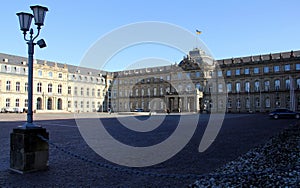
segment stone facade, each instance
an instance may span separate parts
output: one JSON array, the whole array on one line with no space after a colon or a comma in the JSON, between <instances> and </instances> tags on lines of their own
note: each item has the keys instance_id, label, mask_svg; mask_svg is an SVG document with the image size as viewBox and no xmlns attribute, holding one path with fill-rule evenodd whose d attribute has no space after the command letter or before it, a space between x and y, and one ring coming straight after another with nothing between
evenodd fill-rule
<instances>
[{"instance_id":1,"label":"stone facade","mask_svg":"<svg viewBox=\"0 0 300 188\"><path fill-rule=\"evenodd\" d=\"M90 112L99 110L103 105L106 93L107 84L106 73L98 70L57 63L38 60L34 60L33 89L33 111L38 112ZM0 108L4 108L9 109L16 108L26 109L28 105L27 96L28 69L27 66L27 58L4 54L0 54L2 61L0 64Z\"/></svg>"},{"instance_id":2,"label":"stone facade","mask_svg":"<svg viewBox=\"0 0 300 188\"><path fill-rule=\"evenodd\" d=\"M51 111L88 112L112 110L116 112L122 112L131 111L140 107L146 111L167 112L212 112L223 111L235 113L240 112L267 112L278 107L300 110L300 51L279 53L228 59L215 60L198 49L193 49L180 63L168 66L154 67L114 72L110 72L82 67L38 60L34 61L34 88L33 107L36 112ZM0 66L0 108L27 107L27 93L26 89L27 77L27 58L4 54L0 54L1 59Z\"/></svg>"}]
</instances>

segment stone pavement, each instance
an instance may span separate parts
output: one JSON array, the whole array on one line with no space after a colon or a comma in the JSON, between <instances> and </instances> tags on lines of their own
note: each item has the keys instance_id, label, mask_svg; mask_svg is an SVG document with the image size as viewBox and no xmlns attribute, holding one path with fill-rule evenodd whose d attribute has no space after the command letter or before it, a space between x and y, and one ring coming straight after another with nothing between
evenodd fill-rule
<instances>
[{"instance_id":1,"label":"stone pavement","mask_svg":"<svg viewBox=\"0 0 300 188\"><path fill-rule=\"evenodd\" d=\"M291 124L295 123L295 120L271 120L264 115L246 114L228 115L224 121L222 129L214 143L209 149L202 153L197 152L199 143L210 115L200 115L198 127L194 135L188 145L180 152L170 159L160 164L143 168L131 168L130 171L139 170L146 173L144 175L139 173L134 174L123 171L124 167L113 164L96 154L85 142L79 132L72 114L33 114L36 124L43 126L50 132L50 141L55 144L58 148L50 144L50 155L49 164L50 168L48 171L32 173L23 175L14 173L9 170L9 153L10 149L9 136L13 128L23 124L26 119L26 114L0 114L0 187L184 187L193 183L198 178L190 177L175 178L159 176L159 174L179 174L183 175L192 174L204 175L237 158L256 146L264 143L272 136L276 134ZM155 130L141 135L135 134L120 128L119 122L114 114L100 114L101 118L108 126L105 128L122 142L134 145L152 145L167 138L173 131L180 116L176 115L167 116L165 123ZM106 164L116 167L113 169L99 166L98 164ZM82 159L87 159L93 162L88 162ZM117 116L121 118L126 118L126 116ZM158 174L152 177L151 173ZM147 119L147 117L139 117L142 119Z\"/></svg>"}]
</instances>

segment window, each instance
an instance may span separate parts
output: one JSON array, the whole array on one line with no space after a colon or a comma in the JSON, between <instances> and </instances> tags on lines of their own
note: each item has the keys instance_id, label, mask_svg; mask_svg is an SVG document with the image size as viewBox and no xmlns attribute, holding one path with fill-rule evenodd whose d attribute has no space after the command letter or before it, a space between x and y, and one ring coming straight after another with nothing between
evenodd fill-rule
<instances>
[{"instance_id":1,"label":"window","mask_svg":"<svg viewBox=\"0 0 300 188\"><path fill-rule=\"evenodd\" d=\"M274 66L274 72L279 72L280 69L279 66Z\"/></svg>"},{"instance_id":2,"label":"window","mask_svg":"<svg viewBox=\"0 0 300 188\"><path fill-rule=\"evenodd\" d=\"M91 89L87 88L86 93L87 96L89 96L90 90Z\"/></svg>"},{"instance_id":3,"label":"window","mask_svg":"<svg viewBox=\"0 0 300 188\"><path fill-rule=\"evenodd\" d=\"M280 89L280 80L275 80L275 89L276 91Z\"/></svg>"},{"instance_id":4,"label":"window","mask_svg":"<svg viewBox=\"0 0 300 188\"><path fill-rule=\"evenodd\" d=\"M39 82L37 85L37 92L40 93L42 92L42 83Z\"/></svg>"},{"instance_id":5,"label":"window","mask_svg":"<svg viewBox=\"0 0 300 188\"><path fill-rule=\"evenodd\" d=\"M50 78L53 77L53 73L52 72L48 72L48 75Z\"/></svg>"},{"instance_id":6,"label":"window","mask_svg":"<svg viewBox=\"0 0 300 188\"><path fill-rule=\"evenodd\" d=\"M84 94L84 88L82 86L80 93L81 96L85 95Z\"/></svg>"},{"instance_id":7,"label":"window","mask_svg":"<svg viewBox=\"0 0 300 188\"><path fill-rule=\"evenodd\" d=\"M231 76L231 70L227 70L226 75L227 76Z\"/></svg>"},{"instance_id":8,"label":"window","mask_svg":"<svg viewBox=\"0 0 300 188\"><path fill-rule=\"evenodd\" d=\"M286 79L285 82L285 89L288 90L290 89L290 79Z\"/></svg>"},{"instance_id":9,"label":"window","mask_svg":"<svg viewBox=\"0 0 300 188\"><path fill-rule=\"evenodd\" d=\"M16 91L20 91L20 82L16 82Z\"/></svg>"},{"instance_id":10,"label":"window","mask_svg":"<svg viewBox=\"0 0 300 188\"><path fill-rule=\"evenodd\" d=\"M18 99L16 99L16 101L15 106L18 107L20 106L19 102L21 101Z\"/></svg>"},{"instance_id":11,"label":"window","mask_svg":"<svg viewBox=\"0 0 300 188\"><path fill-rule=\"evenodd\" d=\"M249 68L245 68L244 70L244 74L248 75L249 73L250 75L250 69Z\"/></svg>"},{"instance_id":12,"label":"window","mask_svg":"<svg viewBox=\"0 0 300 188\"><path fill-rule=\"evenodd\" d=\"M25 83L25 92L28 92L28 83Z\"/></svg>"},{"instance_id":13,"label":"window","mask_svg":"<svg viewBox=\"0 0 300 188\"><path fill-rule=\"evenodd\" d=\"M250 82L246 81L248 82L245 82L245 92L250 92Z\"/></svg>"},{"instance_id":14,"label":"window","mask_svg":"<svg viewBox=\"0 0 300 188\"><path fill-rule=\"evenodd\" d=\"M77 87L74 87L74 95L77 95Z\"/></svg>"},{"instance_id":15,"label":"window","mask_svg":"<svg viewBox=\"0 0 300 188\"><path fill-rule=\"evenodd\" d=\"M200 72L198 72L200 71L196 72L196 77L199 78L200 76ZM222 70L221 73L222 75Z\"/></svg>"},{"instance_id":16,"label":"window","mask_svg":"<svg viewBox=\"0 0 300 188\"><path fill-rule=\"evenodd\" d=\"M236 69L235 71L235 75L240 75L240 69Z\"/></svg>"},{"instance_id":17,"label":"window","mask_svg":"<svg viewBox=\"0 0 300 188\"><path fill-rule=\"evenodd\" d=\"M223 76L222 71L223 70L218 70L217 75L219 76L217 77L222 77ZM200 73L200 72L199 71L199 73Z\"/></svg>"},{"instance_id":18,"label":"window","mask_svg":"<svg viewBox=\"0 0 300 188\"><path fill-rule=\"evenodd\" d=\"M94 98L95 94L95 89L93 87L92 91L92 95Z\"/></svg>"},{"instance_id":19,"label":"window","mask_svg":"<svg viewBox=\"0 0 300 188\"><path fill-rule=\"evenodd\" d=\"M259 81L255 81L254 86L255 92L259 92L260 90L260 82Z\"/></svg>"},{"instance_id":20,"label":"window","mask_svg":"<svg viewBox=\"0 0 300 188\"><path fill-rule=\"evenodd\" d=\"M24 104L25 107L28 107L28 99L25 99Z\"/></svg>"},{"instance_id":21,"label":"window","mask_svg":"<svg viewBox=\"0 0 300 188\"><path fill-rule=\"evenodd\" d=\"M71 108L71 101L68 101L68 108Z\"/></svg>"},{"instance_id":22,"label":"window","mask_svg":"<svg viewBox=\"0 0 300 188\"><path fill-rule=\"evenodd\" d=\"M186 87L186 91L189 91L187 92L192 91L191 83L190 85L189 83Z\"/></svg>"},{"instance_id":23,"label":"window","mask_svg":"<svg viewBox=\"0 0 300 188\"><path fill-rule=\"evenodd\" d=\"M164 94L163 91L163 87L161 87L160 90L160 95L162 96Z\"/></svg>"},{"instance_id":24,"label":"window","mask_svg":"<svg viewBox=\"0 0 300 188\"><path fill-rule=\"evenodd\" d=\"M153 93L154 96L158 95L157 94L157 88L154 88Z\"/></svg>"},{"instance_id":25,"label":"window","mask_svg":"<svg viewBox=\"0 0 300 188\"><path fill-rule=\"evenodd\" d=\"M246 101L246 109L250 109L250 100L247 96Z\"/></svg>"},{"instance_id":26,"label":"window","mask_svg":"<svg viewBox=\"0 0 300 188\"><path fill-rule=\"evenodd\" d=\"M42 77L42 70L38 70L38 76L41 77Z\"/></svg>"},{"instance_id":27,"label":"window","mask_svg":"<svg viewBox=\"0 0 300 188\"><path fill-rule=\"evenodd\" d=\"M58 86L58 94L62 94L62 85L60 83Z\"/></svg>"},{"instance_id":28,"label":"window","mask_svg":"<svg viewBox=\"0 0 300 188\"><path fill-rule=\"evenodd\" d=\"M147 95L150 96L150 88L147 88Z\"/></svg>"},{"instance_id":29,"label":"window","mask_svg":"<svg viewBox=\"0 0 300 188\"><path fill-rule=\"evenodd\" d=\"M77 108L78 106L78 102L76 101L74 101L74 108Z\"/></svg>"},{"instance_id":30,"label":"window","mask_svg":"<svg viewBox=\"0 0 300 188\"><path fill-rule=\"evenodd\" d=\"M270 89L270 81L265 81L264 84L264 91L269 91Z\"/></svg>"},{"instance_id":31,"label":"window","mask_svg":"<svg viewBox=\"0 0 300 188\"><path fill-rule=\"evenodd\" d=\"M6 91L10 91L11 87L11 81L6 81Z\"/></svg>"},{"instance_id":32,"label":"window","mask_svg":"<svg viewBox=\"0 0 300 188\"><path fill-rule=\"evenodd\" d=\"M87 101L86 104L86 108L89 108L89 101Z\"/></svg>"},{"instance_id":33,"label":"window","mask_svg":"<svg viewBox=\"0 0 300 188\"><path fill-rule=\"evenodd\" d=\"M137 88L135 91L135 96L138 96L139 94L139 90Z\"/></svg>"},{"instance_id":34,"label":"window","mask_svg":"<svg viewBox=\"0 0 300 188\"><path fill-rule=\"evenodd\" d=\"M93 100L92 105L93 110L95 107L95 102Z\"/></svg>"},{"instance_id":35,"label":"window","mask_svg":"<svg viewBox=\"0 0 300 188\"><path fill-rule=\"evenodd\" d=\"M232 92L232 84L231 83L227 83L227 92Z\"/></svg>"},{"instance_id":36,"label":"window","mask_svg":"<svg viewBox=\"0 0 300 188\"><path fill-rule=\"evenodd\" d=\"M80 103L80 107L83 108L84 104L84 102L82 100Z\"/></svg>"},{"instance_id":37,"label":"window","mask_svg":"<svg viewBox=\"0 0 300 188\"><path fill-rule=\"evenodd\" d=\"M259 74L259 69L260 68L256 67L254 69L254 74Z\"/></svg>"},{"instance_id":38,"label":"window","mask_svg":"<svg viewBox=\"0 0 300 188\"><path fill-rule=\"evenodd\" d=\"M241 108L241 104L240 99L237 99L236 104L236 106L238 109Z\"/></svg>"},{"instance_id":39,"label":"window","mask_svg":"<svg viewBox=\"0 0 300 188\"><path fill-rule=\"evenodd\" d=\"M300 70L300 64L296 64L296 70Z\"/></svg>"},{"instance_id":40,"label":"window","mask_svg":"<svg viewBox=\"0 0 300 188\"><path fill-rule=\"evenodd\" d=\"M195 86L196 89L200 91L202 90L201 84L199 83L198 82Z\"/></svg>"},{"instance_id":41,"label":"window","mask_svg":"<svg viewBox=\"0 0 300 188\"><path fill-rule=\"evenodd\" d=\"M58 76L58 78L62 78L62 73L59 73Z\"/></svg>"},{"instance_id":42,"label":"window","mask_svg":"<svg viewBox=\"0 0 300 188\"><path fill-rule=\"evenodd\" d=\"M11 72L11 67L12 66L8 65L6 67L6 72Z\"/></svg>"},{"instance_id":43,"label":"window","mask_svg":"<svg viewBox=\"0 0 300 188\"><path fill-rule=\"evenodd\" d=\"M237 93L241 92L241 86L239 82L237 82L236 85L236 91Z\"/></svg>"},{"instance_id":44,"label":"window","mask_svg":"<svg viewBox=\"0 0 300 188\"><path fill-rule=\"evenodd\" d=\"M267 97L265 101L265 106L266 108L270 108L270 98Z\"/></svg>"},{"instance_id":45,"label":"window","mask_svg":"<svg viewBox=\"0 0 300 188\"><path fill-rule=\"evenodd\" d=\"M228 99L227 106L227 108L232 108L232 100L230 99Z\"/></svg>"},{"instance_id":46,"label":"window","mask_svg":"<svg viewBox=\"0 0 300 188\"><path fill-rule=\"evenodd\" d=\"M223 92L223 84L218 84L218 91L219 93Z\"/></svg>"},{"instance_id":47,"label":"window","mask_svg":"<svg viewBox=\"0 0 300 188\"><path fill-rule=\"evenodd\" d=\"M299 89L300 89L300 79L299 77L296 81L296 88Z\"/></svg>"},{"instance_id":48,"label":"window","mask_svg":"<svg viewBox=\"0 0 300 188\"><path fill-rule=\"evenodd\" d=\"M269 73L269 67L265 66L267 67L264 67L264 73Z\"/></svg>"},{"instance_id":49,"label":"window","mask_svg":"<svg viewBox=\"0 0 300 188\"><path fill-rule=\"evenodd\" d=\"M191 78L191 74L189 73L190 72L186 73L186 78L190 79Z\"/></svg>"},{"instance_id":50,"label":"window","mask_svg":"<svg viewBox=\"0 0 300 188\"><path fill-rule=\"evenodd\" d=\"M52 93L52 84L48 84L48 93Z\"/></svg>"},{"instance_id":51,"label":"window","mask_svg":"<svg viewBox=\"0 0 300 188\"><path fill-rule=\"evenodd\" d=\"M100 94L101 92L99 88L97 91L97 96L100 97Z\"/></svg>"},{"instance_id":52,"label":"window","mask_svg":"<svg viewBox=\"0 0 300 188\"><path fill-rule=\"evenodd\" d=\"M6 107L10 107L10 99L8 97L6 100Z\"/></svg>"},{"instance_id":53,"label":"window","mask_svg":"<svg viewBox=\"0 0 300 188\"><path fill-rule=\"evenodd\" d=\"M258 98L256 98L255 103L256 108L259 108L260 106L260 99Z\"/></svg>"},{"instance_id":54,"label":"window","mask_svg":"<svg viewBox=\"0 0 300 188\"><path fill-rule=\"evenodd\" d=\"M71 86L68 86L68 93L70 96L71 92Z\"/></svg>"},{"instance_id":55,"label":"window","mask_svg":"<svg viewBox=\"0 0 300 188\"><path fill-rule=\"evenodd\" d=\"M290 64L286 64L284 67L284 71L290 71Z\"/></svg>"}]
</instances>

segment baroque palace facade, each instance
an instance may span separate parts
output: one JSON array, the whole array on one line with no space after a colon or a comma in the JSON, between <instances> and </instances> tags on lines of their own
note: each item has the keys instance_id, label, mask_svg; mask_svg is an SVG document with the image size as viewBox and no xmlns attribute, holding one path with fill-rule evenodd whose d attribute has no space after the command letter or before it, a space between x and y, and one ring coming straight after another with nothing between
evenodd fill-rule
<instances>
[{"instance_id":1,"label":"baroque palace facade","mask_svg":"<svg viewBox=\"0 0 300 188\"><path fill-rule=\"evenodd\" d=\"M216 112L220 111L233 112L267 112L276 108L287 108L300 111L300 51L296 51L218 60L213 59L197 48L191 51L180 63L166 66L111 72L46 61L35 60L34 64L33 99L33 107L36 112L90 112L111 110L117 112L125 112L140 108L149 111L164 112L168 110L172 112ZM27 97L27 58L0 53L1 60L0 65L0 108L12 108L17 107L26 109L28 104Z\"/></svg>"}]
</instances>

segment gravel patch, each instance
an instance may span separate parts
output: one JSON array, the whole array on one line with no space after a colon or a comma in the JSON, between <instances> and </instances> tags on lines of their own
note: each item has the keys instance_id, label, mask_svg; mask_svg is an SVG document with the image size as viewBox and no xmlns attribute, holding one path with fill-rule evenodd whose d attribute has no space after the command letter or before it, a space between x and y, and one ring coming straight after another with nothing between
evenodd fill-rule
<instances>
[{"instance_id":1,"label":"gravel patch","mask_svg":"<svg viewBox=\"0 0 300 188\"><path fill-rule=\"evenodd\" d=\"M279 134L273 137L263 145L253 148L245 154L219 168L188 186L191 188L214 187L300 187L300 124L297 125L292 125L284 130Z\"/></svg>"}]
</instances>

